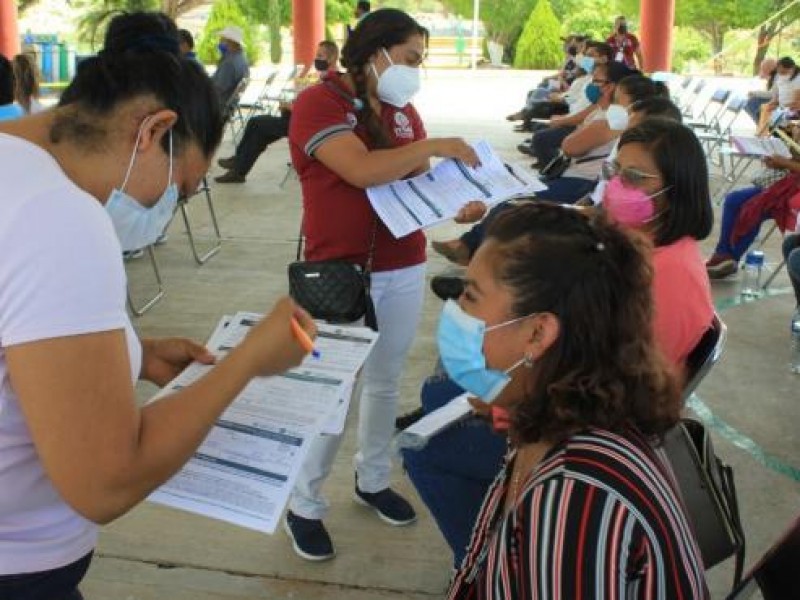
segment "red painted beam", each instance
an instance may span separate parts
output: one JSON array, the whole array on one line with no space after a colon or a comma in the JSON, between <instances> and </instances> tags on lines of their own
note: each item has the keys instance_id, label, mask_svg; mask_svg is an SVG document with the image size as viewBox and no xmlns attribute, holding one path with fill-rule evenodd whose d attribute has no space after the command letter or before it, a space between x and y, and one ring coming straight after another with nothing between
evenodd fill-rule
<instances>
[{"instance_id":1,"label":"red painted beam","mask_svg":"<svg viewBox=\"0 0 800 600\"><path fill-rule=\"evenodd\" d=\"M644 61L644 70L648 72L671 70L671 65L675 10L675 0L640 0L640 29L642 49Z\"/></svg>"},{"instance_id":2,"label":"red painted beam","mask_svg":"<svg viewBox=\"0 0 800 600\"><path fill-rule=\"evenodd\" d=\"M318 45L325 37L325 0L293 0L293 16L294 60L296 64L302 64L307 67L312 66Z\"/></svg>"},{"instance_id":3,"label":"red painted beam","mask_svg":"<svg viewBox=\"0 0 800 600\"><path fill-rule=\"evenodd\" d=\"M0 0L0 52L10 59L14 56L20 53L20 44L17 17L17 11L16 0Z\"/></svg>"}]
</instances>

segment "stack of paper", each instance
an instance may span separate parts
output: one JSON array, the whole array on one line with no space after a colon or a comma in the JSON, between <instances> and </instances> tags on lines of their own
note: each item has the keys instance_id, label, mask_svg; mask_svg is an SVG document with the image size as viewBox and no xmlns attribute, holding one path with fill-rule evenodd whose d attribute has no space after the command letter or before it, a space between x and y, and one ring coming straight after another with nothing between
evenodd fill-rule
<instances>
[{"instance_id":1,"label":"stack of paper","mask_svg":"<svg viewBox=\"0 0 800 600\"><path fill-rule=\"evenodd\" d=\"M419 449L425 446L430 439L459 421L465 419L473 413L472 408L468 401L468 393L463 393L436 410L431 412L406 429L398 433L395 439L395 444L401 448Z\"/></svg>"},{"instance_id":2,"label":"stack of paper","mask_svg":"<svg viewBox=\"0 0 800 600\"><path fill-rule=\"evenodd\" d=\"M731 143L740 153L755 156L771 156L776 155L791 158L791 152L783 140L773 137L753 137L731 136Z\"/></svg>"},{"instance_id":3,"label":"stack of paper","mask_svg":"<svg viewBox=\"0 0 800 600\"><path fill-rule=\"evenodd\" d=\"M343 429L355 379L377 339L377 333L368 328L334 326L318 323L318 336L314 343L320 358L307 357L299 367L279 376L254 378L223 414L193 457L176 475L150 496L152 501L273 534L311 443L320 432L340 433ZM207 344L210 351L221 357L242 341L250 328L258 322L260 314L239 313L233 317L223 317ZM194 363L158 394L153 401L193 383L212 367Z\"/></svg>"},{"instance_id":4,"label":"stack of paper","mask_svg":"<svg viewBox=\"0 0 800 600\"><path fill-rule=\"evenodd\" d=\"M471 201L479 200L489 205L520 196L528 196L547 188L529 170L506 164L497 156L487 142L481 141L473 145L480 161L480 166L474 169L455 159L447 159L440 162L430 171L412 178L369 188L367 193L373 209L396 238L400 238L420 229L427 228L454 217L463 206Z\"/></svg>"}]
</instances>

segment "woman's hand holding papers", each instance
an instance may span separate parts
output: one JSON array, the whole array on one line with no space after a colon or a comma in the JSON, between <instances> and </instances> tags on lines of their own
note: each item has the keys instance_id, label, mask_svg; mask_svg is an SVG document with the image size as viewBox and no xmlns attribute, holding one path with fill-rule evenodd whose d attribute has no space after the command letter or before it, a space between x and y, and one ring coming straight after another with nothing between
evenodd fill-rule
<instances>
[{"instance_id":1,"label":"woman's hand holding papers","mask_svg":"<svg viewBox=\"0 0 800 600\"><path fill-rule=\"evenodd\" d=\"M441 158L452 158L463 162L471 167L475 168L479 166L480 162L477 154L474 148L461 138L432 138L427 141L434 145L432 155Z\"/></svg>"},{"instance_id":2,"label":"woman's hand holding papers","mask_svg":"<svg viewBox=\"0 0 800 600\"><path fill-rule=\"evenodd\" d=\"M300 364L308 352L293 333L291 323L293 317L312 340L316 337L317 331L314 321L306 311L299 307L287 296L277 302L269 314L251 329L241 346L242 350L250 359L254 375L273 375L281 373Z\"/></svg>"}]
</instances>

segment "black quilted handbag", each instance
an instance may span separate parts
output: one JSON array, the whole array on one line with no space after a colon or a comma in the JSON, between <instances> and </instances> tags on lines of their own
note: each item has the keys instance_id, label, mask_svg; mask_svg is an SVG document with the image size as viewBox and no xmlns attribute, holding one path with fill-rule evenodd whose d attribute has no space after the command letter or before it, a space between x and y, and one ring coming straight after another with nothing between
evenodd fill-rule
<instances>
[{"instance_id":1,"label":"black quilted handbag","mask_svg":"<svg viewBox=\"0 0 800 600\"><path fill-rule=\"evenodd\" d=\"M377 331L377 322L370 293L370 276L375 240L374 229L366 267L340 260L316 261L300 261L302 234L298 244L297 256L298 260L288 265L289 292L292 298L313 317L332 323L352 323L364 317L367 326Z\"/></svg>"}]
</instances>

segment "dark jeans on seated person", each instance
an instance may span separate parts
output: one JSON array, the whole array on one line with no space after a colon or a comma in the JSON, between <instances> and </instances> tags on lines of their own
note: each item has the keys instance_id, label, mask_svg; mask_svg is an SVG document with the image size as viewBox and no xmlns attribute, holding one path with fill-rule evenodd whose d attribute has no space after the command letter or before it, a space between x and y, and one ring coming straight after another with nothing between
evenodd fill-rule
<instances>
[{"instance_id":1,"label":"dark jeans on seated person","mask_svg":"<svg viewBox=\"0 0 800 600\"><path fill-rule=\"evenodd\" d=\"M535 199L544 200L566 204L573 204L593 190L596 185L596 181L570 177L563 177L545 182L549 189L536 193ZM488 227L495 218L505 210L514 206L516 201L506 201L495 205L482 220L474 225L459 238L468 248L470 256L474 255L484 238Z\"/></svg>"},{"instance_id":2,"label":"dark jeans on seated person","mask_svg":"<svg viewBox=\"0 0 800 600\"><path fill-rule=\"evenodd\" d=\"M419 450L404 449L402 453L405 468L420 497L427 506L454 555L454 566L461 565L473 528L487 491L502 467L507 445L505 438L492 432L488 423L482 419L473 417L455 425L432 438L425 447ZM426 379L421 392L422 405L426 413L436 409L462 393L462 389L441 372Z\"/></svg>"},{"instance_id":3,"label":"dark jeans on seated person","mask_svg":"<svg viewBox=\"0 0 800 600\"><path fill-rule=\"evenodd\" d=\"M558 155L562 143L565 138L575 130L575 127L563 127L551 128L536 131L533 135L531 142L531 154L537 159L539 166L544 166Z\"/></svg>"},{"instance_id":4,"label":"dark jeans on seated person","mask_svg":"<svg viewBox=\"0 0 800 600\"><path fill-rule=\"evenodd\" d=\"M63 567L47 571L10 575L0 575L0 599L5 600L83 600L83 596L78 589L78 586L88 570L92 557L92 552L77 561Z\"/></svg>"},{"instance_id":5,"label":"dark jeans on seated person","mask_svg":"<svg viewBox=\"0 0 800 600\"><path fill-rule=\"evenodd\" d=\"M795 293L797 306L800 306L800 233L794 233L786 236L783 241L782 246L783 255L786 262L787 270Z\"/></svg>"},{"instance_id":6,"label":"dark jeans on seated person","mask_svg":"<svg viewBox=\"0 0 800 600\"><path fill-rule=\"evenodd\" d=\"M291 112L284 112L280 116L266 115L255 116L249 119L241 139L236 149L235 160L235 172L241 175L247 175L259 157L270 144L288 135Z\"/></svg>"}]
</instances>

